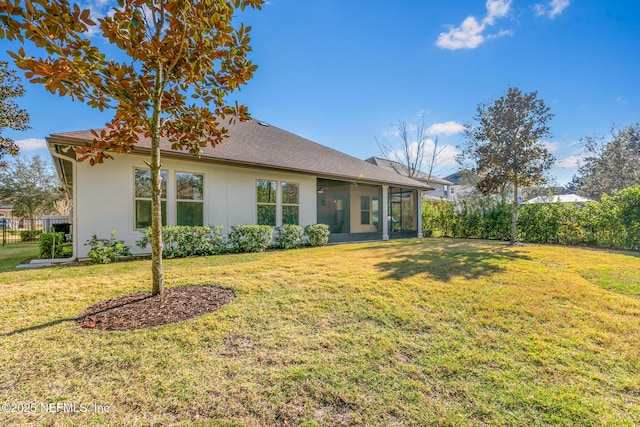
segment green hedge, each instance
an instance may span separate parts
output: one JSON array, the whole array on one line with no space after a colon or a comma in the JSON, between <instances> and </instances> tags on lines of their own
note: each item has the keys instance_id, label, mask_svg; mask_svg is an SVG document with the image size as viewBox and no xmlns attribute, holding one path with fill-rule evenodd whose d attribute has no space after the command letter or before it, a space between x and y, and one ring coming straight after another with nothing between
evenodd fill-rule
<instances>
[{"instance_id":1,"label":"green hedge","mask_svg":"<svg viewBox=\"0 0 640 427\"><path fill-rule=\"evenodd\" d=\"M271 242L273 234L273 229L267 225L239 225L231 227L231 230L227 237L228 245L232 252L261 252L265 250Z\"/></svg>"},{"instance_id":2,"label":"green hedge","mask_svg":"<svg viewBox=\"0 0 640 427\"><path fill-rule=\"evenodd\" d=\"M172 258L207 255L213 255L225 251L225 242L221 234L222 227L204 226L165 226L162 231L163 249L163 257ZM147 228L144 232L142 239L136 242L136 245L142 249L147 248L151 240L151 229Z\"/></svg>"},{"instance_id":3,"label":"green hedge","mask_svg":"<svg viewBox=\"0 0 640 427\"><path fill-rule=\"evenodd\" d=\"M64 252L64 237L63 233L59 232L54 232L50 233L39 233L39 257L43 259L56 259L63 258Z\"/></svg>"},{"instance_id":4,"label":"green hedge","mask_svg":"<svg viewBox=\"0 0 640 427\"><path fill-rule=\"evenodd\" d=\"M640 250L640 185L622 190L611 195L604 195L600 201L581 204L564 203L544 204L528 204L520 207L518 215L518 240L525 242L591 246L624 249ZM492 199L487 198L475 201L445 202L439 204L423 203L422 233L426 236L430 235L453 237L510 240L511 206Z\"/></svg>"}]
</instances>

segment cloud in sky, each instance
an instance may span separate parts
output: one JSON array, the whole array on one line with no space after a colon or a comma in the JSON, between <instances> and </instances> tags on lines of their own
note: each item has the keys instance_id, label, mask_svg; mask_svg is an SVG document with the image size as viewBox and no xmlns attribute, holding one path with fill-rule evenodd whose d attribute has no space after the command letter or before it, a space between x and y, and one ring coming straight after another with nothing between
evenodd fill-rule
<instances>
[{"instance_id":1,"label":"cloud in sky","mask_svg":"<svg viewBox=\"0 0 640 427\"><path fill-rule=\"evenodd\" d=\"M559 142L543 141L542 142L542 143L545 147L548 150L553 153L553 152L557 151L560 147L560 146Z\"/></svg>"},{"instance_id":2,"label":"cloud in sky","mask_svg":"<svg viewBox=\"0 0 640 427\"><path fill-rule=\"evenodd\" d=\"M464 130L464 125L461 124L454 121L446 121L448 122L436 123L429 127L426 132L429 135L442 135L449 136L454 135L460 133Z\"/></svg>"},{"instance_id":3,"label":"cloud in sky","mask_svg":"<svg viewBox=\"0 0 640 427\"><path fill-rule=\"evenodd\" d=\"M582 156L580 156L573 155L566 158L558 160L555 165L562 168L574 168L578 167L579 162L582 160Z\"/></svg>"},{"instance_id":4,"label":"cloud in sky","mask_svg":"<svg viewBox=\"0 0 640 427\"><path fill-rule=\"evenodd\" d=\"M436 161L436 166L441 167L457 165L456 158L460 151L454 146L448 144L444 145L439 144L437 148L438 153ZM429 166L434 148L434 141L431 139L427 139L425 145L425 152L423 164L421 167L422 171ZM396 162L404 163L405 156L403 150L391 151L388 156L389 160L398 161ZM412 157L415 158L417 149L417 143L415 142L409 146L409 151Z\"/></svg>"},{"instance_id":5,"label":"cloud in sky","mask_svg":"<svg viewBox=\"0 0 640 427\"><path fill-rule=\"evenodd\" d=\"M28 151L32 151L42 149L46 149L47 145L45 139L28 138L27 139L17 140L16 143L20 148L21 150Z\"/></svg>"},{"instance_id":6,"label":"cloud in sky","mask_svg":"<svg viewBox=\"0 0 640 427\"><path fill-rule=\"evenodd\" d=\"M511 0L487 0L486 5L487 14L480 22L475 16L468 16L459 27L453 27L447 32L440 33L436 45L444 49L455 50L465 48L470 49L474 49L487 40L501 37L507 35L511 35L512 31L501 31L495 34L488 35L483 34L488 27L495 24L496 20L507 15L511 6Z\"/></svg>"},{"instance_id":7,"label":"cloud in sky","mask_svg":"<svg viewBox=\"0 0 640 427\"><path fill-rule=\"evenodd\" d=\"M546 16L552 19L563 12L570 4L570 0L553 0L547 4L538 3L533 6L537 16Z\"/></svg>"}]
</instances>

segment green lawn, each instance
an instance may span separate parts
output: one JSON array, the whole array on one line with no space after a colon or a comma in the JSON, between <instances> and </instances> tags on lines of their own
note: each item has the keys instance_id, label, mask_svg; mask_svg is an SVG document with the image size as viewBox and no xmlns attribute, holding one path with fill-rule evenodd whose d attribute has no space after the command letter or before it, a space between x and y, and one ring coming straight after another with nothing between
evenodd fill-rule
<instances>
[{"instance_id":1,"label":"green lawn","mask_svg":"<svg viewBox=\"0 0 640 427\"><path fill-rule=\"evenodd\" d=\"M504 243L447 239L414 239L245 255L232 255L165 261L167 286L194 284L217 285L235 290L236 300L217 312L176 324L133 332L103 332L79 329L71 319L98 301L149 289L149 261L0 273L0 403L35 403L38 409L32 414L0 414L0 425L208 425L223 426L304 425L309 426L358 425L506 425L640 425L640 263L639 254L547 246L506 247ZM75 404L80 413L45 413L44 408ZM93 404L109 406L109 411L94 411Z\"/></svg>"},{"instance_id":2,"label":"green lawn","mask_svg":"<svg viewBox=\"0 0 640 427\"><path fill-rule=\"evenodd\" d=\"M17 265L27 260L38 256L38 243L11 243L0 247L0 272L14 271Z\"/></svg>"}]
</instances>

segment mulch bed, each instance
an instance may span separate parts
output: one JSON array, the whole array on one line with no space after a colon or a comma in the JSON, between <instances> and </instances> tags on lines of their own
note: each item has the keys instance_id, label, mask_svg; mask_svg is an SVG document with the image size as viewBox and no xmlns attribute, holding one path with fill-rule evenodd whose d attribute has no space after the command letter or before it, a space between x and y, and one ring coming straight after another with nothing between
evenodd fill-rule
<instances>
[{"instance_id":1,"label":"mulch bed","mask_svg":"<svg viewBox=\"0 0 640 427\"><path fill-rule=\"evenodd\" d=\"M216 310L230 303L235 297L233 291L210 286L186 286L174 288L166 288L160 296L152 296L150 292L132 294L119 298L101 302L89 308L76 319L80 327L85 328L113 331L124 331L140 329L169 324L196 317Z\"/></svg>"}]
</instances>

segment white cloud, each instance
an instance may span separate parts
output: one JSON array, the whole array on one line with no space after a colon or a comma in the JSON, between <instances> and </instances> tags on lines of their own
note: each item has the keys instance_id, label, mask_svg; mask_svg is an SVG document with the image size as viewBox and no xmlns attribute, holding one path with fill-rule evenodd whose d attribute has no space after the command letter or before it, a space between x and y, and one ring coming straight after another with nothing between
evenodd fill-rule
<instances>
[{"instance_id":1,"label":"white cloud","mask_svg":"<svg viewBox=\"0 0 640 427\"><path fill-rule=\"evenodd\" d=\"M534 7L537 16L546 16L552 19L563 12L570 4L570 0L553 0L546 5L541 3L535 4Z\"/></svg>"},{"instance_id":2,"label":"white cloud","mask_svg":"<svg viewBox=\"0 0 640 427\"><path fill-rule=\"evenodd\" d=\"M438 153L435 164L439 167L450 166L457 165L456 158L460 151L454 146L448 144L444 145L439 144L437 148ZM420 169L425 170L430 164L434 149L434 140L429 138L425 142L423 164ZM389 152L388 159L404 164L405 155L402 150ZM410 158L416 159L417 146L417 142L413 142L409 147Z\"/></svg>"},{"instance_id":3,"label":"white cloud","mask_svg":"<svg viewBox=\"0 0 640 427\"><path fill-rule=\"evenodd\" d=\"M440 33L436 45L445 49L455 50L465 48L470 49L474 49L487 40L501 37L512 34L512 32L503 30L495 34L492 34L487 36L483 35L488 26L494 25L498 18L502 18L508 14L511 4L511 0L487 0L486 4L487 14L480 22L473 16L468 16L459 27L451 27L449 31Z\"/></svg>"},{"instance_id":4,"label":"white cloud","mask_svg":"<svg viewBox=\"0 0 640 427\"><path fill-rule=\"evenodd\" d=\"M555 165L562 168L574 168L578 167L579 162L582 160L582 156L580 156L573 155L566 158L558 160Z\"/></svg>"},{"instance_id":5,"label":"white cloud","mask_svg":"<svg viewBox=\"0 0 640 427\"><path fill-rule=\"evenodd\" d=\"M487 0L486 7L488 13L483 22L490 25L494 24L496 18L501 18L507 15L509 11L511 3L511 0Z\"/></svg>"},{"instance_id":6,"label":"white cloud","mask_svg":"<svg viewBox=\"0 0 640 427\"><path fill-rule=\"evenodd\" d=\"M436 123L430 126L429 127L426 132L429 135L443 135L447 136L454 135L460 133L464 131L464 125L461 124L454 121L446 121L448 122Z\"/></svg>"},{"instance_id":7,"label":"white cloud","mask_svg":"<svg viewBox=\"0 0 640 427\"><path fill-rule=\"evenodd\" d=\"M559 142L543 141L542 142L542 143L548 151L553 152L557 151L559 149L560 145L560 143Z\"/></svg>"},{"instance_id":8,"label":"white cloud","mask_svg":"<svg viewBox=\"0 0 640 427\"><path fill-rule=\"evenodd\" d=\"M42 149L46 149L47 147L45 139L27 138L28 139L17 140L16 143L19 146L21 150L28 151L32 151Z\"/></svg>"}]
</instances>

